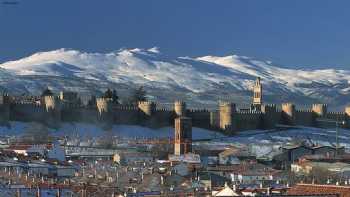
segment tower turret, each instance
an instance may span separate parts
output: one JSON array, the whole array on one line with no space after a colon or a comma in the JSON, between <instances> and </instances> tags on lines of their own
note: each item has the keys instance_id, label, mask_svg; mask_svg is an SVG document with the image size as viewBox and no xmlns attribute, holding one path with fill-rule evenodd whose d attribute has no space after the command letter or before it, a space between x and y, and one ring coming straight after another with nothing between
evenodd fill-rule
<instances>
[{"instance_id":1,"label":"tower turret","mask_svg":"<svg viewBox=\"0 0 350 197\"><path fill-rule=\"evenodd\" d=\"M345 112L346 116L350 117L350 106L346 106L345 108Z\"/></svg>"},{"instance_id":2,"label":"tower turret","mask_svg":"<svg viewBox=\"0 0 350 197\"><path fill-rule=\"evenodd\" d=\"M346 106L345 109L345 115L346 127L349 128L350 128L350 106Z\"/></svg>"},{"instance_id":3,"label":"tower turret","mask_svg":"<svg viewBox=\"0 0 350 197\"><path fill-rule=\"evenodd\" d=\"M236 107L234 103L228 102L220 102L219 105L219 113L220 125L220 129L226 130L231 128L232 126L232 116L236 111Z\"/></svg>"},{"instance_id":4,"label":"tower turret","mask_svg":"<svg viewBox=\"0 0 350 197\"><path fill-rule=\"evenodd\" d=\"M96 106L100 116L104 113L106 113L110 112L112 103L112 100L109 98L97 98L96 101Z\"/></svg>"},{"instance_id":5,"label":"tower turret","mask_svg":"<svg viewBox=\"0 0 350 197\"><path fill-rule=\"evenodd\" d=\"M312 107L312 112L318 116L326 116L327 112L327 105L325 104L313 104Z\"/></svg>"},{"instance_id":6,"label":"tower turret","mask_svg":"<svg viewBox=\"0 0 350 197\"><path fill-rule=\"evenodd\" d=\"M46 111L53 111L60 110L60 102L58 98L59 97L53 96L44 96L44 103Z\"/></svg>"},{"instance_id":7,"label":"tower turret","mask_svg":"<svg viewBox=\"0 0 350 197\"><path fill-rule=\"evenodd\" d=\"M8 123L6 122L10 120L10 102L11 104L10 98L8 94L4 94L0 96L0 123Z\"/></svg>"},{"instance_id":8,"label":"tower turret","mask_svg":"<svg viewBox=\"0 0 350 197\"><path fill-rule=\"evenodd\" d=\"M138 104L138 108L142 111L148 116L152 116L152 115L154 112L156 108L156 104L154 102L146 101L140 101Z\"/></svg>"},{"instance_id":9,"label":"tower turret","mask_svg":"<svg viewBox=\"0 0 350 197\"><path fill-rule=\"evenodd\" d=\"M174 109L176 116L186 116L186 103L182 101L175 101L174 105Z\"/></svg>"},{"instance_id":10,"label":"tower turret","mask_svg":"<svg viewBox=\"0 0 350 197\"><path fill-rule=\"evenodd\" d=\"M260 108L262 104L262 86L260 77L258 77L255 82L253 89L253 106L259 107Z\"/></svg>"},{"instance_id":11,"label":"tower turret","mask_svg":"<svg viewBox=\"0 0 350 197\"><path fill-rule=\"evenodd\" d=\"M192 119L187 117L183 117L183 116L175 119L175 137L174 150L174 154L177 155L185 154L191 152L192 152Z\"/></svg>"},{"instance_id":12,"label":"tower turret","mask_svg":"<svg viewBox=\"0 0 350 197\"><path fill-rule=\"evenodd\" d=\"M283 103L282 106L283 117L285 124L292 125L296 124L295 123L295 105L291 103Z\"/></svg>"}]
</instances>

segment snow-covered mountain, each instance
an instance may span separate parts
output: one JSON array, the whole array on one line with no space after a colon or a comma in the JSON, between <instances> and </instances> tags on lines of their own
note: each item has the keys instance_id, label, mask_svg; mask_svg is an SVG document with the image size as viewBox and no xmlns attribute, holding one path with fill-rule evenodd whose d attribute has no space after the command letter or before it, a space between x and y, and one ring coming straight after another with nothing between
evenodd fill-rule
<instances>
[{"instance_id":1,"label":"snow-covered mountain","mask_svg":"<svg viewBox=\"0 0 350 197\"><path fill-rule=\"evenodd\" d=\"M124 49L109 53L88 53L67 49L62 49L46 52L37 53L25 58L0 64L0 89L15 93L22 93L39 94L44 88L49 87L55 90L72 90L87 94L100 92L109 87L117 89L122 95L127 95L132 89L144 85L151 97L162 102L171 102L178 98L189 101L193 104L208 104L215 105L218 100L231 100L237 103L250 103L251 90L255 77L261 77L264 88L264 95L267 102L278 102L292 101L298 104L309 104L315 102L321 102L328 103L334 106L342 106L350 102L350 70L337 70L333 69L315 70L302 70L282 68L270 62L257 60L253 58L234 55L220 57L214 56L194 57L184 57L172 58L162 53L156 48L149 49Z\"/></svg>"}]
</instances>

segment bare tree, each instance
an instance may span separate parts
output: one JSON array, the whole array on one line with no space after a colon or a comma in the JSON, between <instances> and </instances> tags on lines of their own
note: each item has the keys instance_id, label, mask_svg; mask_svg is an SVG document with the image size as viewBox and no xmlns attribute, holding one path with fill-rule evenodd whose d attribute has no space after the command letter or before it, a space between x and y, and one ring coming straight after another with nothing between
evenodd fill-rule
<instances>
[{"instance_id":1,"label":"bare tree","mask_svg":"<svg viewBox=\"0 0 350 197\"><path fill-rule=\"evenodd\" d=\"M34 143L38 143L36 144L43 143L47 143L49 140L49 133L48 128L44 125L36 122L32 122L28 124L25 130L25 134L23 135L23 139L25 142Z\"/></svg>"}]
</instances>

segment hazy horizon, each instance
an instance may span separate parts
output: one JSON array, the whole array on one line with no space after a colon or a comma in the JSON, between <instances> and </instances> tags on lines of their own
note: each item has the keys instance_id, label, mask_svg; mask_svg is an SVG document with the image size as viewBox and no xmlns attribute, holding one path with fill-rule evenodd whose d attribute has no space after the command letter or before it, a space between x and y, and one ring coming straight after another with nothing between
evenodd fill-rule
<instances>
[{"instance_id":1,"label":"hazy horizon","mask_svg":"<svg viewBox=\"0 0 350 197\"><path fill-rule=\"evenodd\" d=\"M107 0L103 2L80 0L74 1L64 0L47 2L43 0L16 0L17 5L5 4L0 4L0 62L4 62L19 59L40 51L48 51L63 48L68 48L88 52L97 52L104 53L123 48L150 48L156 46L164 53L175 57L184 56L196 57L206 55L225 56L231 54L247 56L266 61L271 61L278 65L296 68L340 68L345 69L349 67L350 57L348 56L350 43L348 37L350 30L347 24L350 14L347 10L350 4L348 1L337 1L337 3L316 0L284 2L274 0L268 1L255 0L251 1L187 1L181 0L174 2L156 0L152 1L134 1Z\"/></svg>"}]
</instances>

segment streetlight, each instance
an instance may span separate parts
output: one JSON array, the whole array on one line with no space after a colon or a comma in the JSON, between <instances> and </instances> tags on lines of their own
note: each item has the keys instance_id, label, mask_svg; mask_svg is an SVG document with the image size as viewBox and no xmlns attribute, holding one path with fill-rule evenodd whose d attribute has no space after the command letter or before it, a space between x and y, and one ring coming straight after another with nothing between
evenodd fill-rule
<instances>
[{"instance_id":1,"label":"streetlight","mask_svg":"<svg viewBox=\"0 0 350 197\"><path fill-rule=\"evenodd\" d=\"M340 125L344 125L347 123L343 120L344 121L339 121L339 117L337 116L336 120L328 119L318 119L316 120L322 122L335 123L336 129L336 155L338 154L339 144L339 123Z\"/></svg>"}]
</instances>

